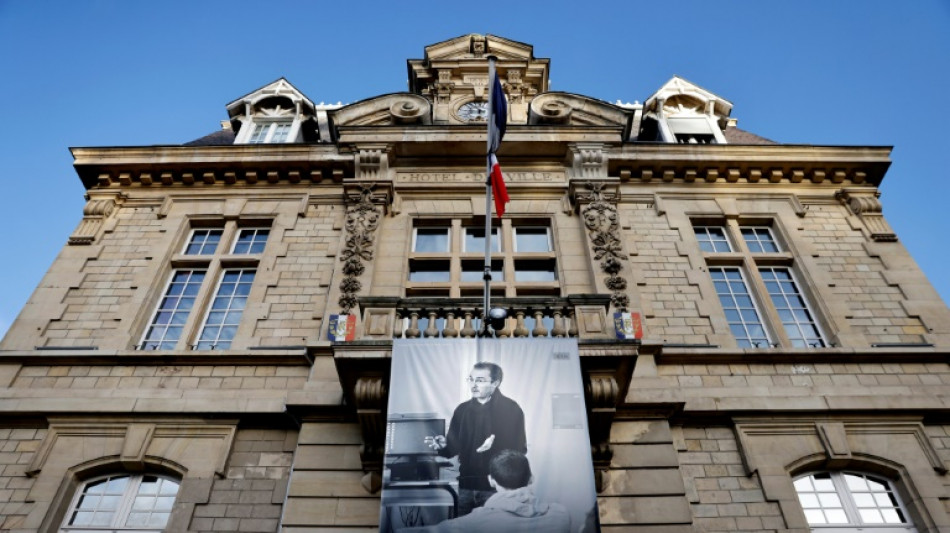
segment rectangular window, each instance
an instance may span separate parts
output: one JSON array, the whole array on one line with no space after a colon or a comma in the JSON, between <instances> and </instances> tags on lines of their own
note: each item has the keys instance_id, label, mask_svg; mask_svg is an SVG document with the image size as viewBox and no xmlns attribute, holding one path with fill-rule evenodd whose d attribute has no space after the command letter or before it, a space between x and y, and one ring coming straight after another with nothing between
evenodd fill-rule
<instances>
[{"instance_id":1,"label":"rectangular window","mask_svg":"<svg viewBox=\"0 0 950 533\"><path fill-rule=\"evenodd\" d=\"M254 144L260 143L264 143L269 129L269 125L267 124L259 123L255 125L255 128L248 142Z\"/></svg>"},{"instance_id":2,"label":"rectangular window","mask_svg":"<svg viewBox=\"0 0 950 533\"><path fill-rule=\"evenodd\" d=\"M229 348L239 326L242 313L246 305L248 295L256 273L256 269L232 269L224 272L200 333L199 339L194 348L200 350Z\"/></svg>"},{"instance_id":3,"label":"rectangular window","mask_svg":"<svg viewBox=\"0 0 950 533\"><path fill-rule=\"evenodd\" d=\"M192 231L191 236L183 252L186 255L211 255L215 253L222 234L222 229L196 229Z\"/></svg>"},{"instance_id":4,"label":"rectangular window","mask_svg":"<svg viewBox=\"0 0 950 533\"><path fill-rule=\"evenodd\" d=\"M187 241L181 247L181 254L174 257L174 268L142 338L136 348L145 350L226 349L231 348L256 272L256 267L269 239L270 228L246 225L242 227L239 221L228 221L215 228L195 228L188 235ZM200 309L201 313L191 315L192 309Z\"/></svg>"},{"instance_id":5,"label":"rectangular window","mask_svg":"<svg viewBox=\"0 0 950 533\"><path fill-rule=\"evenodd\" d=\"M736 340L739 347L748 348L769 347L770 342L751 294L739 268L710 268L709 271L714 283L718 297L723 308L731 331Z\"/></svg>"},{"instance_id":6,"label":"rectangular window","mask_svg":"<svg viewBox=\"0 0 950 533\"><path fill-rule=\"evenodd\" d=\"M516 227L514 230L514 242L515 252L521 253L530 252L551 252L553 249L549 231L547 227Z\"/></svg>"},{"instance_id":7,"label":"rectangular window","mask_svg":"<svg viewBox=\"0 0 950 533\"><path fill-rule=\"evenodd\" d=\"M515 281L522 282L552 282L557 280L555 265L554 260L515 260Z\"/></svg>"},{"instance_id":8,"label":"rectangular window","mask_svg":"<svg viewBox=\"0 0 950 533\"><path fill-rule=\"evenodd\" d=\"M483 294L486 228L474 220L418 220L411 233L411 251L408 259L406 296L445 297L469 297ZM507 218L491 229L491 294L503 297L560 295L558 283L557 262L552 229L536 220L523 226Z\"/></svg>"},{"instance_id":9,"label":"rectangular window","mask_svg":"<svg viewBox=\"0 0 950 533\"><path fill-rule=\"evenodd\" d=\"M189 314L193 307L206 273L205 270L183 270L173 271L164 295L151 321L141 347L146 350L157 350L174 349L177 342L181 336Z\"/></svg>"},{"instance_id":10,"label":"rectangular window","mask_svg":"<svg viewBox=\"0 0 950 533\"><path fill-rule=\"evenodd\" d=\"M725 228L720 226L695 226L694 231L701 250L705 252L731 252L732 248L729 241L726 236Z\"/></svg>"},{"instance_id":11,"label":"rectangular window","mask_svg":"<svg viewBox=\"0 0 950 533\"><path fill-rule=\"evenodd\" d=\"M742 227L741 232L744 240L751 253L775 253L783 251L779 247L769 227Z\"/></svg>"},{"instance_id":12,"label":"rectangular window","mask_svg":"<svg viewBox=\"0 0 950 533\"><path fill-rule=\"evenodd\" d=\"M236 254L258 254L262 253L266 244L269 234L269 228L241 228L231 253Z\"/></svg>"},{"instance_id":13,"label":"rectangular window","mask_svg":"<svg viewBox=\"0 0 950 533\"><path fill-rule=\"evenodd\" d=\"M291 127L291 123L275 123L272 127L272 133L270 141L272 143L283 143L287 140Z\"/></svg>"},{"instance_id":14,"label":"rectangular window","mask_svg":"<svg viewBox=\"0 0 950 533\"><path fill-rule=\"evenodd\" d=\"M485 260L462 260L461 282L483 282ZM492 260L491 263L492 282L504 282L504 277L503 260Z\"/></svg>"},{"instance_id":15,"label":"rectangular window","mask_svg":"<svg viewBox=\"0 0 950 533\"><path fill-rule=\"evenodd\" d=\"M703 252L716 293L724 312L729 329L740 348L764 348L772 346L809 347L815 348L827 346L811 306L795 281L792 266L774 266L783 264L791 265L793 257L784 251L770 226L743 226L733 219L722 225L695 225L694 231L699 247ZM731 242L745 243L739 250L733 249ZM755 264L768 260L768 266ZM775 254L765 258L760 254Z\"/></svg>"},{"instance_id":16,"label":"rectangular window","mask_svg":"<svg viewBox=\"0 0 950 533\"><path fill-rule=\"evenodd\" d=\"M448 253L450 240L449 237L449 228L423 227L414 229L413 248L413 252L420 253Z\"/></svg>"},{"instance_id":17,"label":"rectangular window","mask_svg":"<svg viewBox=\"0 0 950 533\"><path fill-rule=\"evenodd\" d=\"M465 236L463 244L463 252L469 253L484 252L485 248L485 228L465 228ZM491 252L501 252L500 240L498 236L498 228L492 228L491 233Z\"/></svg>"},{"instance_id":18,"label":"rectangular window","mask_svg":"<svg viewBox=\"0 0 950 533\"><path fill-rule=\"evenodd\" d=\"M275 143L286 143L292 126L292 121L268 121L254 124L254 129L250 137L247 142L250 144Z\"/></svg>"},{"instance_id":19,"label":"rectangular window","mask_svg":"<svg viewBox=\"0 0 950 533\"><path fill-rule=\"evenodd\" d=\"M451 277L450 272L450 260L411 260L410 264L409 281L416 282L449 282Z\"/></svg>"},{"instance_id":20,"label":"rectangular window","mask_svg":"<svg viewBox=\"0 0 950 533\"><path fill-rule=\"evenodd\" d=\"M803 294L799 290L797 285L788 268L765 267L758 270L764 282L774 307L777 311L785 332L795 347L822 347L826 345Z\"/></svg>"}]
</instances>

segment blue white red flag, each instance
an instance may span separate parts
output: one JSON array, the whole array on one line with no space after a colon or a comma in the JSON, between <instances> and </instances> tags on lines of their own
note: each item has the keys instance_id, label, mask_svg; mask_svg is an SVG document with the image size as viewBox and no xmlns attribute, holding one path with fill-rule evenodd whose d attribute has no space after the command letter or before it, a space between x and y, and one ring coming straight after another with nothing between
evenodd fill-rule
<instances>
[{"instance_id":1,"label":"blue white red flag","mask_svg":"<svg viewBox=\"0 0 950 533\"><path fill-rule=\"evenodd\" d=\"M507 103L503 89L494 66L493 58L489 64L490 84L488 127L488 134L487 138L490 174L490 182L493 192L493 196L497 217L503 217L505 209L505 204L509 202L509 198L501 169L495 154L499 147L506 130L508 112Z\"/></svg>"}]
</instances>

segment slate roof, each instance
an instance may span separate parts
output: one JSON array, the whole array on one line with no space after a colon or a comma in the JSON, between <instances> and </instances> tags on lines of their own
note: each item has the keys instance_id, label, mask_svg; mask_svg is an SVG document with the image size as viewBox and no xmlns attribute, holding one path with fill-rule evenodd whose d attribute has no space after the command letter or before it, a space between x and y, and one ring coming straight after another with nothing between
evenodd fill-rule
<instances>
[{"instance_id":1,"label":"slate roof","mask_svg":"<svg viewBox=\"0 0 950 533\"><path fill-rule=\"evenodd\" d=\"M195 140L185 143L184 146L212 146L229 145L233 144L236 134L230 130L219 130L215 132Z\"/></svg>"},{"instance_id":2,"label":"slate roof","mask_svg":"<svg viewBox=\"0 0 950 533\"><path fill-rule=\"evenodd\" d=\"M775 145L779 143L738 128L730 126L724 130L723 135L730 144L747 145Z\"/></svg>"}]
</instances>

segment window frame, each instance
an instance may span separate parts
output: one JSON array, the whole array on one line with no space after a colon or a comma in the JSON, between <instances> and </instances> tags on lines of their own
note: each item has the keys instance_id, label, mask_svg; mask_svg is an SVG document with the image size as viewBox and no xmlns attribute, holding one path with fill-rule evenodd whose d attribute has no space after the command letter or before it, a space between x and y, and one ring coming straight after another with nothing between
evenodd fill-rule
<instances>
[{"instance_id":1,"label":"window frame","mask_svg":"<svg viewBox=\"0 0 950 533\"><path fill-rule=\"evenodd\" d=\"M794 477L791 482L800 507L812 532L825 533L829 532L840 533L851 531L872 531L876 533L905 532L917 532L916 527L913 522L910 510L904 502L896 483L882 476L859 471L845 470L834 470L830 471L810 471ZM892 498L890 509L894 509L903 515L903 523L866 523L860 509L874 509L879 511L885 508L880 506L876 497L872 496L875 503L874 507L860 507L845 476L859 477L866 481L871 480L884 486L886 494ZM841 510L847 519L848 523L812 523L809 519L806 509L825 509L820 502L818 507L804 507L803 494L814 494L817 502L821 500L820 494L831 494L831 492L814 490L805 492L800 491L799 481L826 473L828 476L841 507L829 507ZM809 481L810 488L815 488L814 481ZM869 491L860 494L882 494Z\"/></svg>"},{"instance_id":2,"label":"window frame","mask_svg":"<svg viewBox=\"0 0 950 533\"><path fill-rule=\"evenodd\" d=\"M229 221L219 226L222 233L214 253L202 255L184 253L192 240L195 230L202 231L204 227L194 227L187 231L184 245L177 248L180 252L171 258L168 275L161 291L155 293L155 301L138 342L132 347L137 350L199 350L198 346L214 301L218 294L224 273L229 270L257 270L261 259L266 252L273 230L272 225L258 219L254 223ZM148 347L155 342L148 339L161 310L161 306L178 271L193 271L202 270L204 274L193 305L180 325L182 332L171 347L161 345L170 341L160 341L157 346ZM261 250L255 253L233 253L243 232L254 231L256 236L262 230L268 231ZM240 337L240 324L231 342ZM245 309L253 299L253 285ZM216 225L211 229L220 229Z\"/></svg>"},{"instance_id":3,"label":"window frame","mask_svg":"<svg viewBox=\"0 0 950 533\"><path fill-rule=\"evenodd\" d=\"M221 244L223 233L223 228L214 227L198 228L192 228L186 241L180 252L183 255L200 257L203 256L214 255ZM209 253L205 253L205 248L207 245L207 237L199 246L199 251L196 253L188 253L191 246L195 244L194 239L199 232L208 232L208 237L212 233L217 233L217 241Z\"/></svg>"},{"instance_id":4,"label":"window frame","mask_svg":"<svg viewBox=\"0 0 950 533\"><path fill-rule=\"evenodd\" d=\"M141 473L113 472L111 473L90 478L79 483L75 490L58 529L60 533L82 532L99 533L104 531L129 533L134 532L146 533L159 532L166 530L174 512L174 507L181 490L181 480L168 475L149 472ZM146 477L153 477L163 480L173 482L176 486L174 498L171 506L168 510L168 517L160 528L124 526L132 512L136 498L140 495L138 491ZM75 514L80 511L78 507L84 496L88 495L87 490L91 485L101 482L124 477L127 481L114 510L111 522L108 526L82 525L73 525L69 523L73 520Z\"/></svg>"},{"instance_id":5,"label":"window frame","mask_svg":"<svg viewBox=\"0 0 950 533\"><path fill-rule=\"evenodd\" d=\"M736 338L732 330L732 324L734 323L729 321L728 310L723 306L725 318L730 331L740 348L767 348L775 345L768 327L763 318L763 313L761 307L750 286L742 267L738 266L711 266L707 267L715 287L717 280L711 276L713 269L722 269L720 270L732 269L738 272L741 281L751 302L752 308L757 315L758 321L757 326L763 329L766 345L764 346L756 346L750 335L747 339L750 345L749 347L741 346L740 339ZM740 318L744 330L748 333L747 323L742 316L742 308L736 308ZM714 290L721 305L722 305L722 297L718 290ZM730 294L736 294L731 291Z\"/></svg>"},{"instance_id":6,"label":"window frame","mask_svg":"<svg viewBox=\"0 0 950 533\"><path fill-rule=\"evenodd\" d=\"M780 312L768 290L761 271L765 269L782 269L787 271L805 307L818 334L819 346L807 346L803 348L824 348L832 345L825 330L816 300L799 280L794 258L774 221L741 221L734 219L716 222L705 219L692 219L693 235L708 270L714 268L739 268L769 340L769 345L760 348L774 347L802 348L794 345L798 341L787 334ZM709 251L703 250L697 229L707 229L720 228L732 251ZM743 231L746 227L756 230L766 229L777 251L752 251ZM711 274L709 278L713 285L713 290L727 323L726 310L722 305ZM729 334L741 349L740 343L729 326Z\"/></svg>"},{"instance_id":7,"label":"window frame","mask_svg":"<svg viewBox=\"0 0 950 533\"><path fill-rule=\"evenodd\" d=\"M296 119L292 118L264 119L255 117L248 126L251 128L244 143L247 144L285 144L291 142L290 136L293 131ZM280 132L284 132L283 137L277 140L274 139ZM287 126L281 130L280 126Z\"/></svg>"},{"instance_id":8,"label":"window frame","mask_svg":"<svg viewBox=\"0 0 950 533\"><path fill-rule=\"evenodd\" d=\"M420 219L414 221L410 239L404 290L407 297L435 296L455 298L459 297L482 296L484 288L484 281L481 276L484 263L484 243L475 250L471 250L467 243L469 232L484 233L484 223L476 219ZM493 273L491 289L494 296L511 297L530 295L561 295L561 274L555 244L553 221L532 220L524 222L508 219L492 222L493 250L490 255ZM518 229L544 229L548 251L515 252L515 243ZM523 261L549 261L553 280L547 281L517 281L517 264ZM448 237L446 251L417 251L420 230L425 230L431 228L443 228ZM434 281L424 281L411 279L421 263L448 261L448 280ZM481 263L477 280L473 275L472 264L475 260Z\"/></svg>"},{"instance_id":9,"label":"window frame","mask_svg":"<svg viewBox=\"0 0 950 533\"><path fill-rule=\"evenodd\" d=\"M220 273L212 296L208 305L191 349L196 351L201 350L217 350L219 344L225 343L228 345L219 349L230 349L232 343L237 334L244 312L247 308L247 301L257 273L257 267L248 268L223 268ZM218 311L214 307L215 302L221 295L221 288L225 281L225 277L230 272L239 272L239 279L235 283L235 289L242 283L241 279L246 273L251 273L252 278L249 284L248 294L244 296L245 302L243 307L239 310L236 325L225 322L210 325L218 328L218 332L209 348L200 348L201 344L208 341L203 338L209 321L213 312L224 312L226 317L233 312L230 306L236 296L237 292L231 294L229 300L229 306L222 311ZM235 327L234 336L222 341L221 332L227 327Z\"/></svg>"}]
</instances>

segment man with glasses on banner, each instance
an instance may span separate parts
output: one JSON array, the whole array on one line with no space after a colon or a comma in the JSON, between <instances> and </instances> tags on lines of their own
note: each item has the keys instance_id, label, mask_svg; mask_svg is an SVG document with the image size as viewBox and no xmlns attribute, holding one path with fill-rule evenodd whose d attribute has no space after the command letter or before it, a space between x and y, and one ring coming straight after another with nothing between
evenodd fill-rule
<instances>
[{"instance_id":1,"label":"man with glasses on banner","mask_svg":"<svg viewBox=\"0 0 950 533\"><path fill-rule=\"evenodd\" d=\"M471 512L473 508L480 507L496 492L488 480L490 462L504 450L511 450L523 454L527 453L524 414L518 403L502 395L498 389L503 377L502 368L496 364L487 362L478 362L473 367L467 380L473 397L458 406L453 413L447 435L425 437L425 443L445 458L458 456L459 468L459 499L458 516L463 516Z\"/></svg>"}]
</instances>

